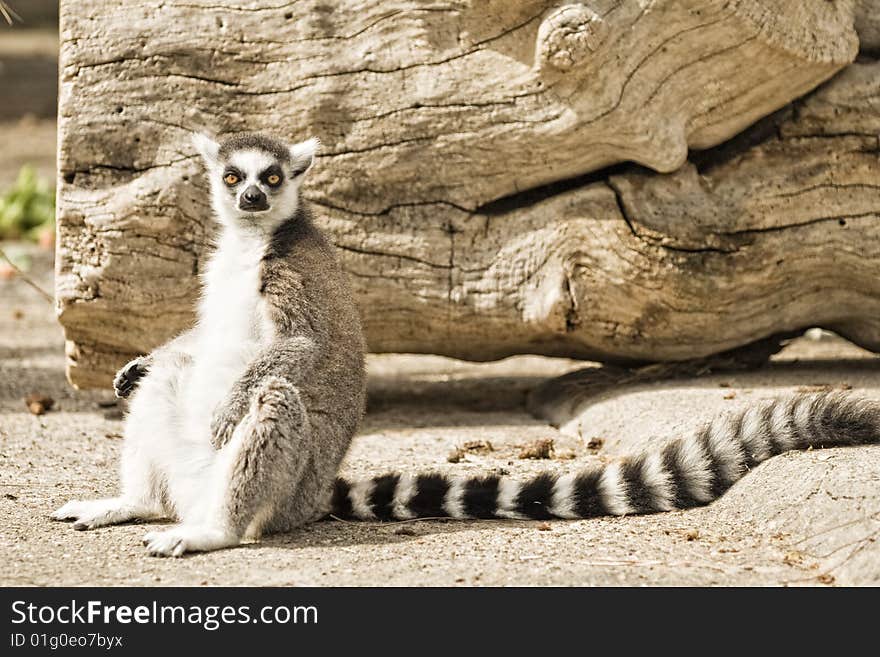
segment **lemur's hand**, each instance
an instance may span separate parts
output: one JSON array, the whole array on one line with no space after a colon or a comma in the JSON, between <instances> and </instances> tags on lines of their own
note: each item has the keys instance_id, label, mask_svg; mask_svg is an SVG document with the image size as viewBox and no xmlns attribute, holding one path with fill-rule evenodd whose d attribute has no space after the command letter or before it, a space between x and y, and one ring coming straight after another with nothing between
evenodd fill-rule
<instances>
[{"instance_id":1,"label":"lemur's hand","mask_svg":"<svg viewBox=\"0 0 880 657\"><path fill-rule=\"evenodd\" d=\"M238 399L234 396L231 396L216 409L213 415L211 423L211 441L215 449L219 450L230 440L236 427L244 416L247 409L246 404L242 403L237 403Z\"/></svg>"},{"instance_id":2,"label":"lemur's hand","mask_svg":"<svg viewBox=\"0 0 880 657\"><path fill-rule=\"evenodd\" d=\"M211 440L213 447L217 450L221 449L231 438L237 423L224 411L217 410L213 416L211 424Z\"/></svg>"},{"instance_id":3,"label":"lemur's hand","mask_svg":"<svg viewBox=\"0 0 880 657\"><path fill-rule=\"evenodd\" d=\"M116 396L120 398L127 398L135 388L138 382L148 371L148 360L144 357L140 357L131 361L121 368L116 375L113 383Z\"/></svg>"}]
</instances>

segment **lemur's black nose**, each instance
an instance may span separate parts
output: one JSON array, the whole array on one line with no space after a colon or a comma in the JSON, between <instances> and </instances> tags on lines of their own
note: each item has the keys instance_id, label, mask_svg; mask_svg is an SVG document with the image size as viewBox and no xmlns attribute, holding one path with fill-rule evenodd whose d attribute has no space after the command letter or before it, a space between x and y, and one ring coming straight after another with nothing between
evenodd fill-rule
<instances>
[{"instance_id":1,"label":"lemur's black nose","mask_svg":"<svg viewBox=\"0 0 880 657\"><path fill-rule=\"evenodd\" d=\"M251 185L242 193L239 199L239 209L249 212L256 212L268 210L269 208L267 197L257 186Z\"/></svg>"},{"instance_id":2,"label":"lemur's black nose","mask_svg":"<svg viewBox=\"0 0 880 657\"><path fill-rule=\"evenodd\" d=\"M265 194L257 187L252 185L245 190L242 195L242 199L249 204L259 204L266 200Z\"/></svg>"}]
</instances>

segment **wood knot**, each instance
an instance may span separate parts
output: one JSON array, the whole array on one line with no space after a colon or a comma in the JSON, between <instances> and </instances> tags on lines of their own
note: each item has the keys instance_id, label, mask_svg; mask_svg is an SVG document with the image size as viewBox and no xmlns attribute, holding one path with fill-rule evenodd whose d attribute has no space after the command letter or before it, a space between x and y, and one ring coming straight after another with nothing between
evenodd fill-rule
<instances>
[{"instance_id":1,"label":"wood knot","mask_svg":"<svg viewBox=\"0 0 880 657\"><path fill-rule=\"evenodd\" d=\"M599 15L583 4L569 4L555 9L545 17L538 30L536 49L536 64L539 69L551 67L560 71L568 71L580 63L590 54L598 49L607 36L608 26Z\"/></svg>"}]
</instances>

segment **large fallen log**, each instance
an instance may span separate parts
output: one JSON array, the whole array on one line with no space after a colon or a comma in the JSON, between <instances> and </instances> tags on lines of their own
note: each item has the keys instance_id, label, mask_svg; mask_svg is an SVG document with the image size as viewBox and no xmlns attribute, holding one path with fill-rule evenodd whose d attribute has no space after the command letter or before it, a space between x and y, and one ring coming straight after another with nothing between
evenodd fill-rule
<instances>
[{"instance_id":1,"label":"large fallen log","mask_svg":"<svg viewBox=\"0 0 880 657\"><path fill-rule=\"evenodd\" d=\"M777 333L818 325L831 329L872 350L880 348L880 63L853 65L815 95L758 126L724 149L699 156L675 173L662 176L630 169L602 180L555 193L525 195L477 214L441 205L398 208L374 217L323 209L364 301L364 315L374 350L432 351L471 359L496 358L516 353L542 353L605 360L677 360L717 353Z\"/></svg>"},{"instance_id":2,"label":"large fallen log","mask_svg":"<svg viewBox=\"0 0 880 657\"><path fill-rule=\"evenodd\" d=\"M857 0L855 12L855 26L857 30L861 49L866 51L875 52L880 51L880 0Z\"/></svg>"},{"instance_id":3,"label":"large fallen log","mask_svg":"<svg viewBox=\"0 0 880 657\"><path fill-rule=\"evenodd\" d=\"M783 330L817 324L829 326L872 348L878 344L876 277L877 147L876 64L856 64L808 99L751 129L733 144L686 161L688 148L711 148L821 83L856 57L853 4L819 1L657 2L452 2L440 7L417 2L306 2L274 7L187 1L103 3L62 3L58 306L68 339L69 377L78 386L106 385L119 362L165 339L191 322L199 268L211 230L206 188L186 136L193 129L269 129L295 139L316 133L326 146L306 191L336 242L358 292L371 350L439 353L480 360L524 352L619 360L681 359L721 351ZM667 176L632 167L543 186L629 159Z\"/></svg>"}]
</instances>

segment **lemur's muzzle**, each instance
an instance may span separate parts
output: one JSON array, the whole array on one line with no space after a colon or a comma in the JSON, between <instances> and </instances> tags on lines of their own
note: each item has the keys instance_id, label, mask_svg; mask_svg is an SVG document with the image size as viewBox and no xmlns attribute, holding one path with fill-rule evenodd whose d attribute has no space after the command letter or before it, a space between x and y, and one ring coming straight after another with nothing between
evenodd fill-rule
<instances>
[{"instance_id":1,"label":"lemur's muzzle","mask_svg":"<svg viewBox=\"0 0 880 657\"><path fill-rule=\"evenodd\" d=\"M266 195L257 186L251 185L243 192L239 198L239 209L245 211L264 211L270 209Z\"/></svg>"}]
</instances>

